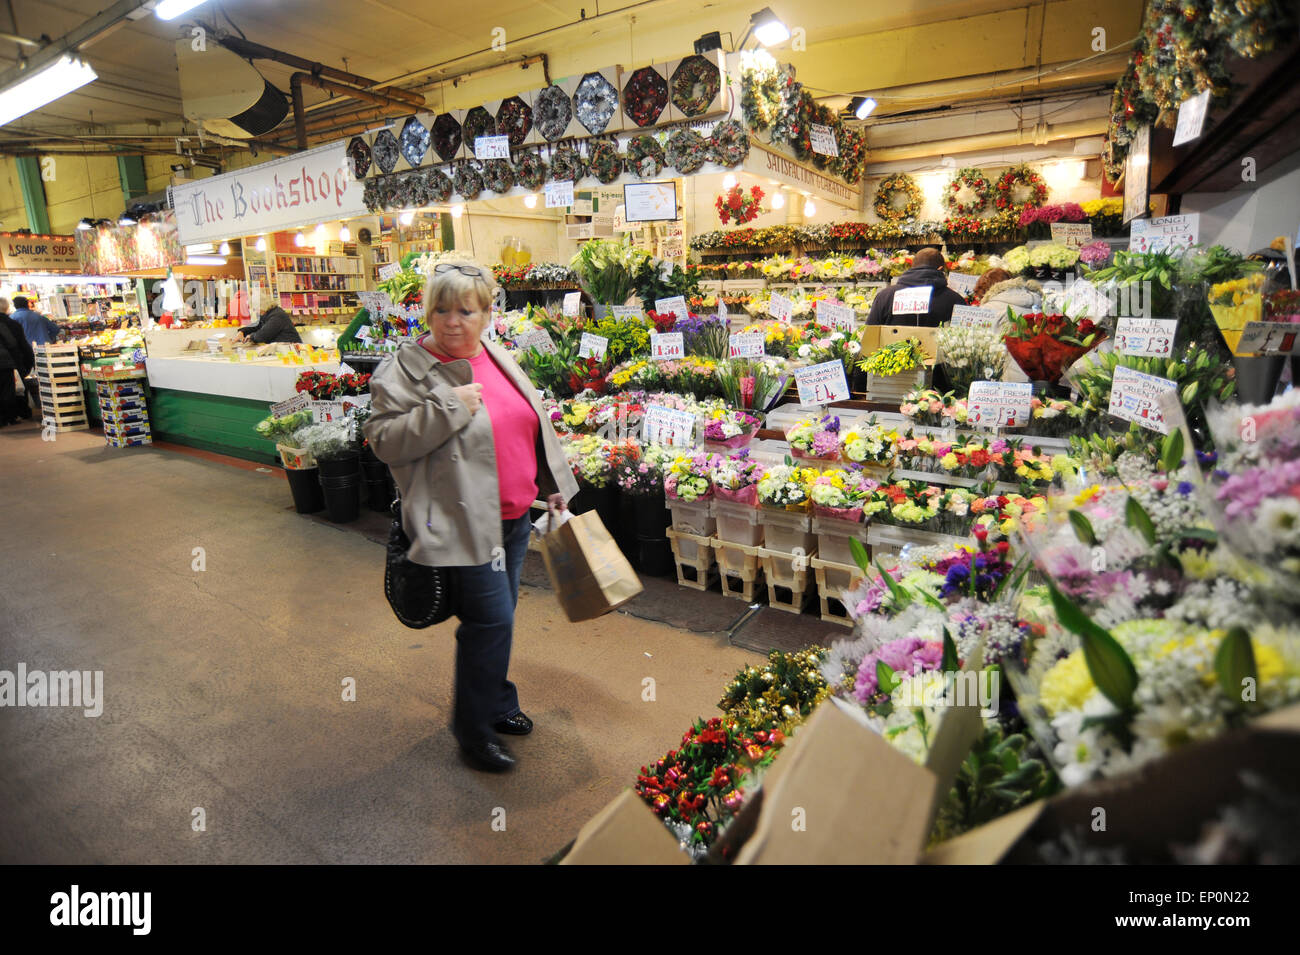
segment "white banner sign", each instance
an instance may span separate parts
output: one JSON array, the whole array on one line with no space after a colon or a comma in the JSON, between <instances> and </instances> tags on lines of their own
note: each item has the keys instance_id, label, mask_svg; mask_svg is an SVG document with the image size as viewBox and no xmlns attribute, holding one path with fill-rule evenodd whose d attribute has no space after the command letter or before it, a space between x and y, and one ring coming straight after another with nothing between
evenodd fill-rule
<instances>
[{"instance_id":1,"label":"white banner sign","mask_svg":"<svg viewBox=\"0 0 1300 955\"><path fill-rule=\"evenodd\" d=\"M515 343L518 348L533 348L545 354L551 354L556 353L557 349L554 342L546 331L541 329L536 329L522 334L516 339Z\"/></svg>"},{"instance_id":2,"label":"white banner sign","mask_svg":"<svg viewBox=\"0 0 1300 955\"><path fill-rule=\"evenodd\" d=\"M836 138L833 130L830 126L813 123L810 127L810 137L812 150L818 154L834 157L838 157L838 150Z\"/></svg>"},{"instance_id":3,"label":"white banner sign","mask_svg":"<svg viewBox=\"0 0 1300 955\"><path fill-rule=\"evenodd\" d=\"M271 405L271 415L277 417L284 417L293 413L310 407L311 403L310 395L305 392L301 392L289 399Z\"/></svg>"},{"instance_id":4,"label":"white banner sign","mask_svg":"<svg viewBox=\"0 0 1300 955\"><path fill-rule=\"evenodd\" d=\"M1066 246L1070 248L1080 248L1092 242L1092 225L1087 223L1072 223L1056 222L1050 224L1052 241Z\"/></svg>"},{"instance_id":5,"label":"white banner sign","mask_svg":"<svg viewBox=\"0 0 1300 955\"><path fill-rule=\"evenodd\" d=\"M1147 319L1128 317L1122 317L1118 319L1114 345L1115 350L1123 354L1166 357L1171 355L1177 326L1177 319Z\"/></svg>"},{"instance_id":6,"label":"white banner sign","mask_svg":"<svg viewBox=\"0 0 1300 955\"><path fill-rule=\"evenodd\" d=\"M1002 316L996 309L968 306L954 306L951 318L951 325L955 327L995 327L1000 321Z\"/></svg>"},{"instance_id":7,"label":"white banner sign","mask_svg":"<svg viewBox=\"0 0 1300 955\"><path fill-rule=\"evenodd\" d=\"M1030 421L1032 406L1032 383L978 381L971 384L967 401L969 424L980 427L1023 427Z\"/></svg>"},{"instance_id":8,"label":"white banner sign","mask_svg":"<svg viewBox=\"0 0 1300 955\"><path fill-rule=\"evenodd\" d=\"M475 156L476 160L489 160L500 159L509 160L510 156L509 149L509 136L480 136L475 138L474 144Z\"/></svg>"},{"instance_id":9,"label":"white banner sign","mask_svg":"<svg viewBox=\"0 0 1300 955\"><path fill-rule=\"evenodd\" d=\"M1143 125L1131 141L1129 153L1125 161L1123 219L1125 225L1136 218L1148 215L1150 166L1150 125Z\"/></svg>"},{"instance_id":10,"label":"white banner sign","mask_svg":"<svg viewBox=\"0 0 1300 955\"><path fill-rule=\"evenodd\" d=\"M805 406L828 404L835 401L846 400L850 397L843 361L835 360L803 368L796 369L794 373L801 404Z\"/></svg>"},{"instance_id":11,"label":"white banner sign","mask_svg":"<svg viewBox=\"0 0 1300 955\"><path fill-rule=\"evenodd\" d=\"M287 230L310 224L369 215L363 199L363 185L353 179L343 139L336 143L241 170L171 187L179 238L182 244L199 244L259 233Z\"/></svg>"},{"instance_id":12,"label":"white banner sign","mask_svg":"<svg viewBox=\"0 0 1300 955\"><path fill-rule=\"evenodd\" d=\"M691 447L696 420L691 413L656 405L647 405L644 414L642 432L642 440L647 443L676 447Z\"/></svg>"},{"instance_id":13,"label":"white banner sign","mask_svg":"<svg viewBox=\"0 0 1300 955\"><path fill-rule=\"evenodd\" d=\"M892 311L893 315L912 314L923 314L929 311L931 297L933 290L933 286L918 286L920 287L902 288L898 289L893 296Z\"/></svg>"},{"instance_id":14,"label":"white banner sign","mask_svg":"<svg viewBox=\"0 0 1300 955\"><path fill-rule=\"evenodd\" d=\"M852 333L856 328L856 321L853 309L835 300L823 299L817 301L815 306L817 321L825 326L835 329L842 329Z\"/></svg>"},{"instance_id":15,"label":"white banner sign","mask_svg":"<svg viewBox=\"0 0 1300 955\"><path fill-rule=\"evenodd\" d=\"M1197 243L1199 227L1199 214L1172 216L1153 219L1134 219L1131 224L1129 251L1138 253L1173 251L1187 248Z\"/></svg>"},{"instance_id":16,"label":"white banner sign","mask_svg":"<svg viewBox=\"0 0 1300 955\"><path fill-rule=\"evenodd\" d=\"M793 300L773 291L768 304L768 313L773 317L781 321L791 321L793 314Z\"/></svg>"},{"instance_id":17,"label":"white banner sign","mask_svg":"<svg viewBox=\"0 0 1300 955\"><path fill-rule=\"evenodd\" d=\"M1281 322L1247 322L1244 328L1236 350L1238 355L1292 355L1300 353L1300 324Z\"/></svg>"},{"instance_id":18,"label":"white banner sign","mask_svg":"<svg viewBox=\"0 0 1300 955\"><path fill-rule=\"evenodd\" d=\"M572 205L574 201L573 181L568 179L563 181L548 181L545 185L545 208L567 207Z\"/></svg>"},{"instance_id":19,"label":"white banner sign","mask_svg":"<svg viewBox=\"0 0 1300 955\"><path fill-rule=\"evenodd\" d=\"M957 292L964 297L968 297L973 291L978 282L978 276L957 272L949 272L947 279L947 286Z\"/></svg>"},{"instance_id":20,"label":"white banner sign","mask_svg":"<svg viewBox=\"0 0 1300 955\"><path fill-rule=\"evenodd\" d=\"M685 355L683 333L651 333L651 359L657 361L681 359Z\"/></svg>"},{"instance_id":21,"label":"white banner sign","mask_svg":"<svg viewBox=\"0 0 1300 955\"><path fill-rule=\"evenodd\" d=\"M1211 91L1207 89L1201 93L1186 100L1180 106L1172 146L1176 147L1201 137L1207 113Z\"/></svg>"},{"instance_id":22,"label":"white banner sign","mask_svg":"<svg viewBox=\"0 0 1300 955\"><path fill-rule=\"evenodd\" d=\"M669 298L657 299L655 303L655 311L661 314L673 314L683 321L689 317L689 311L684 296L675 296Z\"/></svg>"},{"instance_id":23,"label":"white banner sign","mask_svg":"<svg viewBox=\"0 0 1300 955\"><path fill-rule=\"evenodd\" d=\"M1160 410L1158 399L1160 395L1177 389L1176 383L1164 378L1148 375L1120 365L1114 371L1110 401L1108 411L1112 416L1138 423L1141 427L1167 435L1169 429Z\"/></svg>"},{"instance_id":24,"label":"white banner sign","mask_svg":"<svg viewBox=\"0 0 1300 955\"><path fill-rule=\"evenodd\" d=\"M594 358L600 360L605 357L608 344L608 338L584 332L581 339L579 358Z\"/></svg>"},{"instance_id":25,"label":"white banner sign","mask_svg":"<svg viewBox=\"0 0 1300 955\"><path fill-rule=\"evenodd\" d=\"M729 358L748 357L763 357L765 353L765 338L762 332L734 333L729 338Z\"/></svg>"}]
</instances>

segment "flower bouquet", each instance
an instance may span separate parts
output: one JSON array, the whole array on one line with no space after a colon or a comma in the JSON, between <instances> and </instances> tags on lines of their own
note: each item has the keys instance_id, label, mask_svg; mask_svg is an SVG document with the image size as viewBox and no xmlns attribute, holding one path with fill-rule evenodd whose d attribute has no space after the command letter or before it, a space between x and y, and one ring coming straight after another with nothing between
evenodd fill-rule
<instances>
[{"instance_id":1,"label":"flower bouquet","mask_svg":"<svg viewBox=\"0 0 1300 955\"><path fill-rule=\"evenodd\" d=\"M807 489L813 504L813 511L818 516L860 523L863 518L863 507L871 494L879 486L878 482L867 477L862 472L837 469L829 469L821 473Z\"/></svg>"},{"instance_id":2,"label":"flower bouquet","mask_svg":"<svg viewBox=\"0 0 1300 955\"><path fill-rule=\"evenodd\" d=\"M789 377L785 372L785 361L775 358L754 359L740 358L720 363L715 374L716 383L724 399L731 407L751 409L761 413L769 410L783 396Z\"/></svg>"},{"instance_id":3,"label":"flower bouquet","mask_svg":"<svg viewBox=\"0 0 1300 955\"><path fill-rule=\"evenodd\" d=\"M761 213L761 202L764 197L764 191L758 186L753 186L747 194L741 186L737 185L715 199L715 205L720 221L726 226L733 218L736 224L740 225L753 220Z\"/></svg>"},{"instance_id":4,"label":"flower bouquet","mask_svg":"<svg viewBox=\"0 0 1300 955\"><path fill-rule=\"evenodd\" d=\"M569 441L564 448L568 461L580 485L601 488L608 487L613 476L610 454L614 443L594 435L585 435Z\"/></svg>"},{"instance_id":5,"label":"flower bouquet","mask_svg":"<svg viewBox=\"0 0 1300 955\"><path fill-rule=\"evenodd\" d=\"M935 330L939 360L947 369L949 380L956 392L966 393L975 380L999 380L1003 371L1007 350L998 329L994 327L962 326L944 325Z\"/></svg>"},{"instance_id":6,"label":"flower bouquet","mask_svg":"<svg viewBox=\"0 0 1300 955\"><path fill-rule=\"evenodd\" d=\"M624 493L639 497L653 497L664 493L664 468L673 458L672 452L659 445L649 444L641 447L639 453L622 455L614 468L614 480Z\"/></svg>"},{"instance_id":7,"label":"flower bouquet","mask_svg":"<svg viewBox=\"0 0 1300 955\"><path fill-rule=\"evenodd\" d=\"M709 476L716 498L752 507L757 505L758 483L764 475L764 469L761 463L750 458L748 448L733 455L718 460L711 470Z\"/></svg>"},{"instance_id":8,"label":"flower bouquet","mask_svg":"<svg viewBox=\"0 0 1300 955\"><path fill-rule=\"evenodd\" d=\"M706 499L712 496L712 486L710 482L711 472L719 456L702 451L696 451L692 453L678 453L665 468L664 490L667 498L688 503Z\"/></svg>"},{"instance_id":9,"label":"flower bouquet","mask_svg":"<svg viewBox=\"0 0 1300 955\"><path fill-rule=\"evenodd\" d=\"M761 424L761 419L743 411L733 411L718 409L707 416L703 435L705 443L709 445L718 445L730 449L742 448L750 442Z\"/></svg>"},{"instance_id":10,"label":"flower bouquet","mask_svg":"<svg viewBox=\"0 0 1300 955\"><path fill-rule=\"evenodd\" d=\"M1261 321L1263 317L1263 289L1266 281L1263 273L1257 272L1244 277L1212 285L1209 294L1209 308L1229 350L1235 354L1246 323Z\"/></svg>"},{"instance_id":11,"label":"flower bouquet","mask_svg":"<svg viewBox=\"0 0 1300 955\"><path fill-rule=\"evenodd\" d=\"M956 399L953 392L941 394L935 390L922 388L910 392L900 404L900 413L914 420L920 425L928 427L939 427L955 423L963 423L967 420L966 402L962 399Z\"/></svg>"},{"instance_id":12,"label":"flower bouquet","mask_svg":"<svg viewBox=\"0 0 1300 955\"><path fill-rule=\"evenodd\" d=\"M866 425L845 430L840 438L840 453L844 460L861 465L868 469L887 472L893 466L895 457L895 443L899 436L897 432L877 424L873 416Z\"/></svg>"},{"instance_id":13,"label":"flower bouquet","mask_svg":"<svg viewBox=\"0 0 1300 955\"><path fill-rule=\"evenodd\" d=\"M341 385L337 376L330 373L315 371L307 371L299 374L295 386L296 392L306 392L314 399L323 401L333 399L341 393Z\"/></svg>"},{"instance_id":14,"label":"flower bouquet","mask_svg":"<svg viewBox=\"0 0 1300 955\"><path fill-rule=\"evenodd\" d=\"M837 461L840 456L840 419L833 415L827 415L815 421L808 419L799 422L796 426L786 433L786 438L791 447L792 456L798 459L808 459L826 461Z\"/></svg>"},{"instance_id":15,"label":"flower bouquet","mask_svg":"<svg viewBox=\"0 0 1300 955\"><path fill-rule=\"evenodd\" d=\"M871 375L884 378L907 373L923 367L925 356L919 339L910 338L881 347L859 361L859 369Z\"/></svg>"},{"instance_id":16,"label":"flower bouquet","mask_svg":"<svg viewBox=\"0 0 1300 955\"><path fill-rule=\"evenodd\" d=\"M1012 309L1008 309L1008 321L1011 330L1003 337L1007 348L1021 369L1031 380L1056 383L1066 369L1105 338L1105 333L1089 317L1074 319L1062 314L1027 313L1017 316Z\"/></svg>"},{"instance_id":17,"label":"flower bouquet","mask_svg":"<svg viewBox=\"0 0 1300 955\"><path fill-rule=\"evenodd\" d=\"M801 468L790 465L778 465L768 470L758 482L758 498L760 505L786 511L807 512L811 502L808 492L809 485L819 476L819 472L812 468Z\"/></svg>"}]
</instances>

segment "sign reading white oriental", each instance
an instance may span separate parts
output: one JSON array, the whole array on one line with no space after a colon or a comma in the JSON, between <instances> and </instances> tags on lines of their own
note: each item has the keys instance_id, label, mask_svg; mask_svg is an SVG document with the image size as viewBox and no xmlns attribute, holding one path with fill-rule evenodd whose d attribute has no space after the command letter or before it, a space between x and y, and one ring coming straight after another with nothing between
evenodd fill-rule
<instances>
[{"instance_id":1,"label":"sign reading white oriental","mask_svg":"<svg viewBox=\"0 0 1300 955\"><path fill-rule=\"evenodd\" d=\"M303 225L369 215L363 199L363 185L353 179L343 140L307 152L171 188L179 239L186 245L295 228Z\"/></svg>"}]
</instances>

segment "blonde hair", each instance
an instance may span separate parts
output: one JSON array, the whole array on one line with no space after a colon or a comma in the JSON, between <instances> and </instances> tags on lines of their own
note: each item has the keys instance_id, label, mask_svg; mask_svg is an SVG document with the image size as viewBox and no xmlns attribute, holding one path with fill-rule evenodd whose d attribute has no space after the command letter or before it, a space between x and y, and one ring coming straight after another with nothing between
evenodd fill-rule
<instances>
[{"instance_id":1,"label":"blonde hair","mask_svg":"<svg viewBox=\"0 0 1300 955\"><path fill-rule=\"evenodd\" d=\"M475 300L480 311L490 312L496 288L495 280L492 271L468 259L448 259L431 264L423 297L426 313L436 308L450 308L458 305L467 299ZM480 275L476 277L463 273L460 268L478 269Z\"/></svg>"}]
</instances>

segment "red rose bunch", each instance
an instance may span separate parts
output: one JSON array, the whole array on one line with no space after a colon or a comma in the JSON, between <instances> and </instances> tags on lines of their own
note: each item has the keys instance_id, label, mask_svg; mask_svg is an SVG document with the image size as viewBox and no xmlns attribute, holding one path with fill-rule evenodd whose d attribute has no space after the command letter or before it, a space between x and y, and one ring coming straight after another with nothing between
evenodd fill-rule
<instances>
[{"instance_id":1,"label":"red rose bunch","mask_svg":"<svg viewBox=\"0 0 1300 955\"><path fill-rule=\"evenodd\" d=\"M1031 380L1057 382L1063 371L1106 336L1091 319L1085 317L1076 320L1061 314L1027 313L1018 316L1008 308L1008 320L1011 330L1004 337L1008 350L1022 370Z\"/></svg>"},{"instance_id":2,"label":"red rose bunch","mask_svg":"<svg viewBox=\"0 0 1300 955\"><path fill-rule=\"evenodd\" d=\"M657 333L661 333L671 332L677 320L677 313L659 313L651 310L646 313L653 323Z\"/></svg>"}]
</instances>

